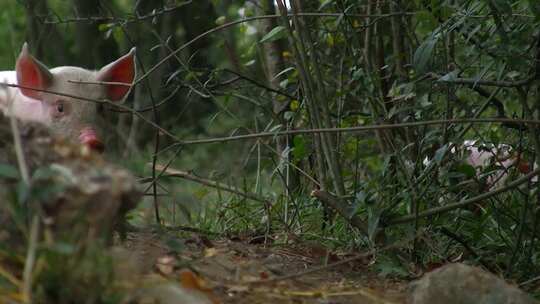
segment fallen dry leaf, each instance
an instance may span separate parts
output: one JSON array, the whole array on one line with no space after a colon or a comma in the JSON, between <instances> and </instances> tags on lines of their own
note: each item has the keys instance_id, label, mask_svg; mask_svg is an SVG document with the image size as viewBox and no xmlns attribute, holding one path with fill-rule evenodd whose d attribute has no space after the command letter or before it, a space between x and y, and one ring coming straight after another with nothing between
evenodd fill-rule
<instances>
[{"instance_id":1,"label":"fallen dry leaf","mask_svg":"<svg viewBox=\"0 0 540 304\"><path fill-rule=\"evenodd\" d=\"M204 251L204 257L206 257L206 258L215 256L217 253L218 252L216 248L212 247L210 248L206 248Z\"/></svg>"},{"instance_id":2,"label":"fallen dry leaf","mask_svg":"<svg viewBox=\"0 0 540 304\"><path fill-rule=\"evenodd\" d=\"M208 285L206 281L191 271L187 270L180 271L180 278L181 286L186 289L195 290L203 293L215 304L220 303L216 296L213 294L212 290Z\"/></svg>"}]
</instances>

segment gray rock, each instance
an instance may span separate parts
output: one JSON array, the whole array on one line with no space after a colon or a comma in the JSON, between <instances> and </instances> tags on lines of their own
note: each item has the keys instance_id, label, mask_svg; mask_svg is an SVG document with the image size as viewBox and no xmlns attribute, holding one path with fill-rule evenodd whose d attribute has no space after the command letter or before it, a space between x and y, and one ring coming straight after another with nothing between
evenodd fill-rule
<instances>
[{"instance_id":1,"label":"gray rock","mask_svg":"<svg viewBox=\"0 0 540 304\"><path fill-rule=\"evenodd\" d=\"M430 304L434 303L443 304L529 304L540 303L516 287L510 285L503 280L496 276L479 268L466 265L464 264L457 263L444 266L429 273L419 280L410 284L408 303L415 304Z\"/></svg>"},{"instance_id":2,"label":"gray rock","mask_svg":"<svg viewBox=\"0 0 540 304\"><path fill-rule=\"evenodd\" d=\"M16 153L10 121L0 113L0 202L0 222L4 224L0 228L0 241L14 241L9 243L13 246L26 244L16 221L27 222L27 220L16 218L32 214L20 206L16 193L26 193L18 188L21 183L20 165L21 154L32 185L31 190L26 190L27 196L25 205L37 209L32 211L42 215L43 222L57 234L65 234L71 239L76 239L111 238L113 229L123 229L124 217L129 210L135 208L141 196L136 179L129 171L108 162L100 155L79 144L75 144L51 134L46 127L33 123L19 123L20 137L20 153ZM5 174L13 170L17 174ZM12 168L8 172L6 168Z\"/></svg>"}]
</instances>

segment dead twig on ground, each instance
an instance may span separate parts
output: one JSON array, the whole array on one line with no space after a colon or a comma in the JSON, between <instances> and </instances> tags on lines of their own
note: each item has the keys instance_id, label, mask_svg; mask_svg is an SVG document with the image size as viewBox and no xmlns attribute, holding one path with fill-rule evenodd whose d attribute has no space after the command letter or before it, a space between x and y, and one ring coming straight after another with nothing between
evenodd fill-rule
<instances>
[{"instance_id":1,"label":"dead twig on ground","mask_svg":"<svg viewBox=\"0 0 540 304\"><path fill-rule=\"evenodd\" d=\"M296 278L304 276L312 273L330 269L338 266L346 264L369 257L381 252L397 249L401 248L418 237L422 233L420 232L415 236L399 242L383 247L379 249L373 249L365 253L361 254L333 263L321 266L311 268L304 271L299 272L273 278L261 280L254 281L242 282L243 283L253 285L258 285L277 282Z\"/></svg>"}]
</instances>

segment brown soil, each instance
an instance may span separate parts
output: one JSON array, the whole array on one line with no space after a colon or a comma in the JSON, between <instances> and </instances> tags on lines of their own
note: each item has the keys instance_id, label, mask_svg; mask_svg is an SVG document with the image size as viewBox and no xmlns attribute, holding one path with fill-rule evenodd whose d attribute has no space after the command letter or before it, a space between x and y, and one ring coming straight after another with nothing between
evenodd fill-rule
<instances>
[{"instance_id":1,"label":"brown soil","mask_svg":"<svg viewBox=\"0 0 540 304\"><path fill-rule=\"evenodd\" d=\"M191 288L204 293L215 303L368 303L405 303L405 295L406 283L378 276L369 267L372 257L356 259L350 262L335 266L331 264L358 256L359 253L332 252L319 245L300 243L286 246L276 246L253 243L247 240L220 239L213 241L197 236L182 240L157 238L158 234L138 233L130 236L127 246L140 255L142 266L147 271L156 272L169 279L176 280L184 287ZM184 243L174 251L169 244L176 243ZM186 271L190 273L191 279L184 279Z\"/></svg>"}]
</instances>

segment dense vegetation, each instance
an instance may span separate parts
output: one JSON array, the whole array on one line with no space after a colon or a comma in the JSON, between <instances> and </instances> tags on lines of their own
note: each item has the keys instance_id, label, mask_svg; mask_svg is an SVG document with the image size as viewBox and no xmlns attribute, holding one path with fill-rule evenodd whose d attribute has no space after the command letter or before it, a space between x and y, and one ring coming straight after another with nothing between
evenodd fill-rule
<instances>
[{"instance_id":1,"label":"dense vegetation","mask_svg":"<svg viewBox=\"0 0 540 304\"><path fill-rule=\"evenodd\" d=\"M345 249L376 247L412 239L405 248L410 255L382 256L377 262L384 274L405 276L414 271L410 265L423 269L450 261L463 260L475 263L520 283L539 276L538 207L540 191L531 179L537 171L509 169L510 178L495 187L486 186L488 173L501 167L495 162L479 172L464 161L465 155L451 151L470 138L486 144L509 144L532 170L540 160L540 135L538 123L540 112L540 6L536 0L450 0L444 1L362 0L291 1L288 11L281 0L249 1L226 0L168 1L101 1L97 0L49 1L26 0L0 2L0 68L12 70L22 42L28 41L34 55L49 66L72 65L96 69L136 46L139 80L126 104L142 117L111 110L109 159L123 164L140 176L147 194L139 211L129 215L134 226L157 223L166 227L187 226L222 234L244 234L286 244L291 236Z\"/></svg>"}]
</instances>

